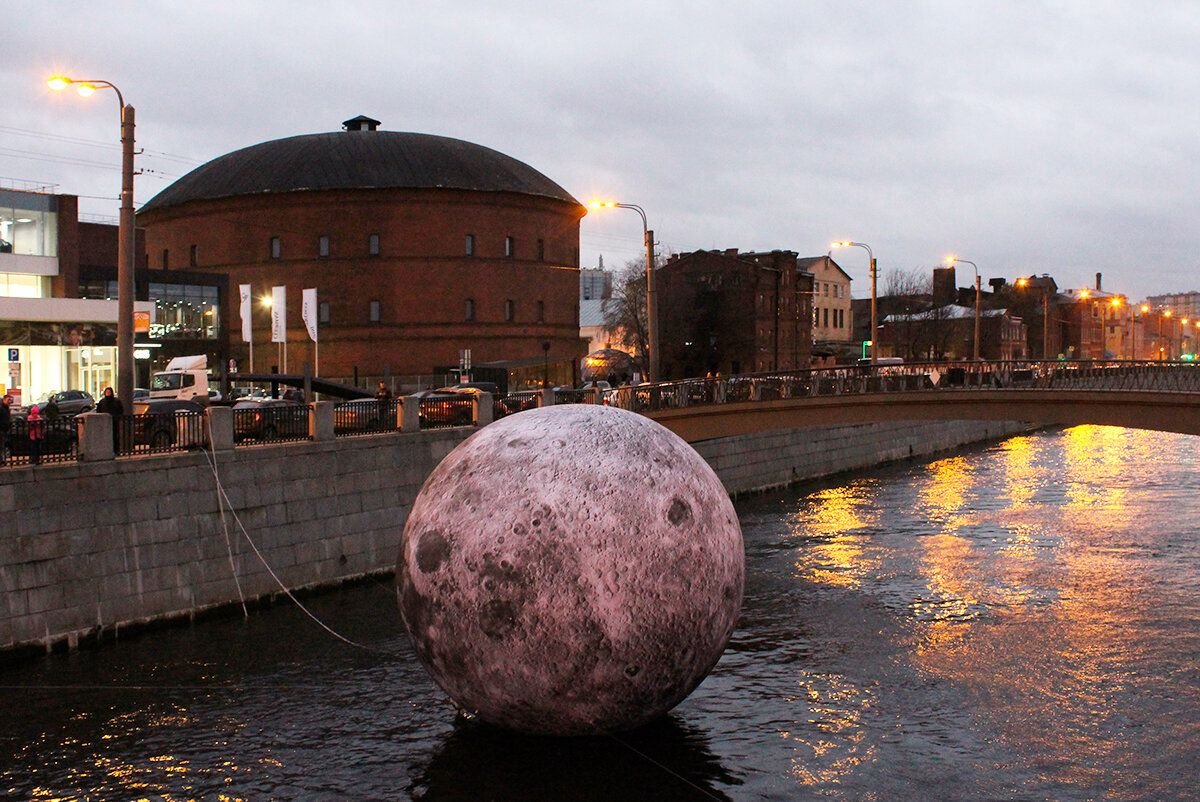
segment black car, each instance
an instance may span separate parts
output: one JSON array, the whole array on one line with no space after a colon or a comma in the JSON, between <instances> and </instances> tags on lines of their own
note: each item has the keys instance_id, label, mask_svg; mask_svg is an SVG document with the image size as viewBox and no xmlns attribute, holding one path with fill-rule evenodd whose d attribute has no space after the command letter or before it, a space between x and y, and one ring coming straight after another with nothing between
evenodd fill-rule
<instances>
[{"instance_id":1,"label":"black car","mask_svg":"<svg viewBox=\"0 0 1200 802\"><path fill-rule=\"evenodd\" d=\"M308 434L308 408L293 401L281 399L265 399L257 400L243 399L236 402L233 406L235 440L254 439L258 440L291 439L305 438Z\"/></svg>"},{"instance_id":2,"label":"black car","mask_svg":"<svg viewBox=\"0 0 1200 802\"><path fill-rule=\"evenodd\" d=\"M134 446L149 446L153 449L165 449L175 447L189 448L203 445L204 441L202 424L204 407L190 400L162 398L158 399L136 399L133 404L133 414L127 417L127 428L126 441Z\"/></svg>"}]
</instances>

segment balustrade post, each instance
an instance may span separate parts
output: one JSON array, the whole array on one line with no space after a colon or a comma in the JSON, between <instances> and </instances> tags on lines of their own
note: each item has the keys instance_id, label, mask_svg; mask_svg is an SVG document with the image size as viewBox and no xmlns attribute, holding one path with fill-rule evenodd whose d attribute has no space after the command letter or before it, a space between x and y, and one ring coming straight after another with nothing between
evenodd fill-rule
<instances>
[{"instance_id":1,"label":"balustrade post","mask_svg":"<svg viewBox=\"0 0 1200 802\"><path fill-rule=\"evenodd\" d=\"M115 459L113 432L113 416L106 413L89 412L78 415L78 460L83 461L103 461Z\"/></svg>"},{"instance_id":2,"label":"balustrade post","mask_svg":"<svg viewBox=\"0 0 1200 802\"><path fill-rule=\"evenodd\" d=\"M538 397L538 408L552 406L555 404L555 399L554 390L551 388L545 388L540 391Z\"/></svg>"},{"instance_id":3,"label":"balustrade post","mask_svg":"<svg viewBox=\"0 0 1200 802\"><path fill-rule=\"evenodd\" d=\"M401 432L414 432L420 430L420 397L404 396L397 408L397 424Z\"/></svg>"},{"instance_id":4,"label":"balustrade post","mask_svg":"<svg viewBox=\"0 0 1200 802\"><path fill-rule=\"evenodd\" d=\"M314 441L328 441L335 439L334 411L335 403L331 401L320 401L309 404L309 437Z\"/></svg>"},{"instance_id":5,"label":"balustrade post","mask_svg":"<svg viewBox=\"0 0 1200 802\"><path fill-rule=\"evenodd\" d=\"M493 395L487 392L480 392L474 396L473 415L473 424L478 427L486 426L492 422L494 418Z\"/></svg>"},{"instance_id":6,"label":"balustrade post","mask_svg":"<svg viewBox=\"0 0 1200 802\"><path fill-rule=\"evenodd\" d=\"M231 407L221 406L208 406L204 412L205 437L211 450L216 451L228 451L234 449L234 412Z\"/></svg>"}]
</instances>

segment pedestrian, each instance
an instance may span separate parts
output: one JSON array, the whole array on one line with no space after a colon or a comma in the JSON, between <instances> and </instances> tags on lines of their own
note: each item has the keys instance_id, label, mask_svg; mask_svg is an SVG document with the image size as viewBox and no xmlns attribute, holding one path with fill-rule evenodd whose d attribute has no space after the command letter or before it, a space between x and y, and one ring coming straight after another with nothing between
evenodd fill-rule
<instances>
[{"instance_id":1,"label":"pedestrian","mask_svg":"<svg viewBox=\"0 0 1200 802\"><path fill-rule=\"evenodd\" d=\"M45 438L45 422L36 404L30 406L27 418L27 435L29 443L29 459L31 465L39 465L40 461L42 443Z\"/></svg>"},{"instance_id":2,"label":"pedestrian","mask_svg":"<svg viewBox=\"0 0 1200 802\"><path fill-rule=\"evenodd\" d=\"M0 402L0 465L4 465L8 457L8 448L12 417L11 416L11 405L13 400L11 395L6 394Z\"/></svg>"},{"instance_id":3,"label":"pedestrian","mask_svg":"<svg viewBox=\"0 0 1200 802\"><path fill-rule=\"evenodd\" d=\"M109 414L112 420L112 434L114 454L119 453L120 438L119 433L124 411L122 402L115 395L111 387L106 387L100 400L95 407L96 413Z\"/></svg>"},{"instance_id":4,"label":"pedestrian","mask_svg":"<svg viewBox=\"0 0 1200 802\"><path fill-rule=\"evenodd\" d=\"M46 421L48 426L52 428L54 423L60 416L60 410L54 398L50 397L43 408L41 412Z\"/></svg>"},{"instance_id":5,"label":"pedestrian","mask_svg":"<svg viewBox=\"0 0 1200 802\"><path fill-rule=\"evenodd\" d=\"M388 411L389 403L393 397L392 392L384 381L379 381L377 389L374 396L378 403L378 407L377 414L380 422L385 421L388 416Z\"/></svg>"}]
</instances>

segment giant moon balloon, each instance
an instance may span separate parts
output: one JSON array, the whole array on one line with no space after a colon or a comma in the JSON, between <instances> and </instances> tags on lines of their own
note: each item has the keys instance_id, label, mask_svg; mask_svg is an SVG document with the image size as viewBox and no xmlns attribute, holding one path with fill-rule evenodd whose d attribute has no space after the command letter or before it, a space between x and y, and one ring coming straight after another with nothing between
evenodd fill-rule
<instances>
[{"instance_id":1,"label":"giant moon balloon","mask_svg":"<svg viewBox=\"0 0 1200 802\"><path fill-rule=\"evenodd\" d=\"M527 733L563 735L607 733L633 728L656 718L679 703L705 678L727 645L740 611L744 576L743 542L735 511L718 478L698 454L675 434L643 416L606 406L574 404L521 412L485 427L458 446L430 475L413 505L403 533L397 575L401 613L420 658L434 679L459 706L492 724Z\"/></svg>"}]
</instances>

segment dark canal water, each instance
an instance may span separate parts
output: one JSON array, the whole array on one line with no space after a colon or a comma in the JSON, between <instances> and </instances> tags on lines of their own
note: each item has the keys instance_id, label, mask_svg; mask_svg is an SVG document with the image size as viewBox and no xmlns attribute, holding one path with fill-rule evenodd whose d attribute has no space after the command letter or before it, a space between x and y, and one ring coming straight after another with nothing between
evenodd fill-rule
<instances>
[{"instance_id":1,"label":"dark canal water","mask_svg":"<svg viewBox=\"0 0 1200 802\"><path fill-rule=\"evenodd\" d=\"M417 663L402 631L389 585L369 584L308 600L317 617L372 651L341 644L289 606L130 639L95 651L53 657L0 670L0 797L15 799L446 799L450 800L895 799L1195 799L1200 797L1200 484L1196 439L1109 428L1084 427L1020 437L963 455L806 486L739 504L748 555L745 613L730 649L707 681L660 725L618 737L574 740L525 739L459 721Z\"/></svg>"}]
</instances>

